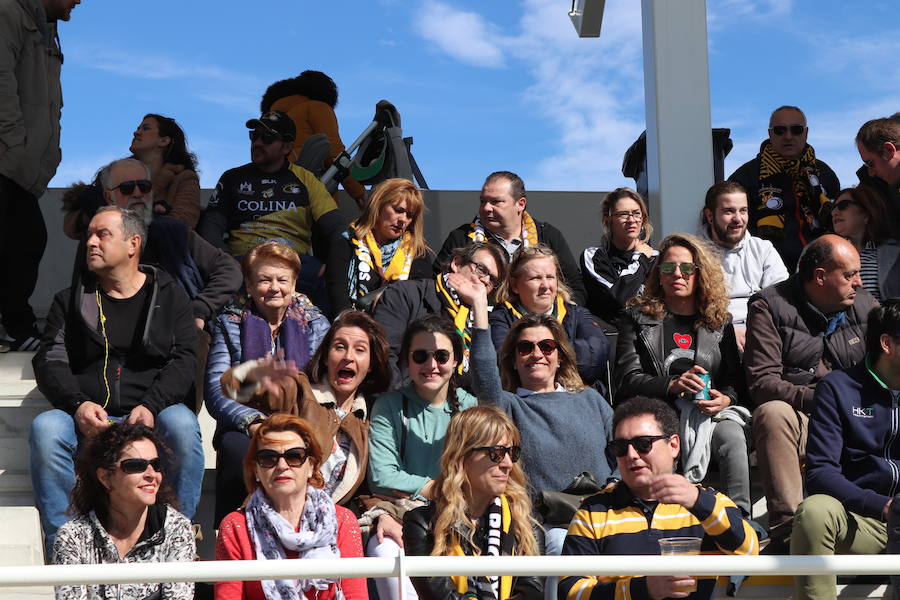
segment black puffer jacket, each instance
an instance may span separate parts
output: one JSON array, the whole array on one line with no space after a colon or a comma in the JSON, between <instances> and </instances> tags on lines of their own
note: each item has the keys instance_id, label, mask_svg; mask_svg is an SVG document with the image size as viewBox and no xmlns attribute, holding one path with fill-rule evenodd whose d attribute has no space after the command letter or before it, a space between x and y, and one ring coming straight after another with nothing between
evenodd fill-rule
<instances>
[{"instance_id":1,"label":"black puffer jacket","mask_svg":"<svg viewBox=\"0 0 900 600\"><path fill-rule=\"evenodd\" d=\"M432 526L436 506L432 503L407 512L404 516L403 529L404 551L407 556L426 556L430 555L434 545ZM463 596L456 592L451 577L413 577L411 580L421 600L459 600ZM544 578L535 576L523 576L514 578L512 586L511 599L520 600L541 600L544 596ZM474 541L481 547L486 546L487 527L480 527L475 532ZM538 552L543 553L543 531L536 526L535 533L538 544ZM467 556L473 554L464 540L464 549Z\"/></svg>"}]
</instances>

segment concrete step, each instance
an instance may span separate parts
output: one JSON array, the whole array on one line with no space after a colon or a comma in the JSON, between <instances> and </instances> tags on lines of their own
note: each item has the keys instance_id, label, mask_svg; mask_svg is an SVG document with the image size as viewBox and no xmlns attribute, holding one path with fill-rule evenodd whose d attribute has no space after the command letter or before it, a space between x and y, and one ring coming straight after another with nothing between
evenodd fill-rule
<instances>
[{"instance_id":1,"label":"concrete step","mask_svg":"<svg viewBox=\"0 0 900 600\"><path fill-rule=\"evenodd\" d=\"M0 507L0 531L3 531L3 541L0 541L0 566L27 566L44 564L40 523L37 510L32 507ZM19 588L0 588L0 597L7 598L42 600L54 598L52 587L23 587Z\"/></svg>"},{"instance_id":2,"label":"concrete step","mask_svg":"<svg viewBox=\"0 0 900 600\"><path fill-rule=\"evenodd\" d=\"M0 382L8 381L29 380L34 380L33 368L31 362L35 353L33 352L10 352L6 353L0 353Z\"/></svg>"}]
</instances>

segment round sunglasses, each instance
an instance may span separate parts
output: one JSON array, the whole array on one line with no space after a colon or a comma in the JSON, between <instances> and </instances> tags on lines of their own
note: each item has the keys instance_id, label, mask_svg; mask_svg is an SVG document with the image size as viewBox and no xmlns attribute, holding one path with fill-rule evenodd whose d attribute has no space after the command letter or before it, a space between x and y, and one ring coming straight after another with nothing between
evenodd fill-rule
<instances>
[{"instance_id":1,"label":"round sunglasses","mask_svg":"<svg viewBox=\"0 0 900 600\"><path fill-rule=\"evenodd\" d=\"M148 466L151 466L158 473L162 473L162 465L160 457L158 457L151 459L135 458L123 459L118 465L121 471L127 474L140 474L145 472Z\"/></svg>"},{"instance_id":2,"label":"round sunglasses","mask_svg":"<svg viewBox=\"0 0 900 600\"><path fill-rule=\"evenodd\" d=\"M544 356L548 356L554 352L558 348L556 341L550 338L538 341L539 342L534 342L527 340L521 340L517 342L515 346L517 353L521 356L527 356L532 354L534 348L536 345Z\"/></svg>"},{"instance_id":3,"label":"round sunglasses","mask_svg":"<svg viewBox=\"0 0 900 600\"><path fill-rule=\"evenodd\" d=\"M302 466L308 457L308 452L306 447L296 447L286 450L283 454L270 449L265 449L257 451L255 458L256 463L263 468L274 468L282 457L289 467L298 467Z\"/></svg>"},{"instance_id":4,"label":"round sunglasses","mask_svg":"<svg viewBox=\"0 0 900 600\"><path fill-rule=\"evenodd\" d=\"M440 349L432 351L430 350L419 349L411 351L410 356L414 364L424 364L432 355L436 362L441 365L445 364L451 359L451 352L445 349Z\"/></svg>"},{"instance_id":5,"label":"round sunglasses","mask_svg":"<svg viewBox=\"0 0 900 600\"><path fill-rule=\"evenodd\" d=\"M494 445L492 446L484 446L472 448L475 451L487 450L488 458L495 463L500 463L504 457L508 452L511 462L518 462L521 454L521 446L515 445L510 446Z\"/></svg>"}]
</instances>

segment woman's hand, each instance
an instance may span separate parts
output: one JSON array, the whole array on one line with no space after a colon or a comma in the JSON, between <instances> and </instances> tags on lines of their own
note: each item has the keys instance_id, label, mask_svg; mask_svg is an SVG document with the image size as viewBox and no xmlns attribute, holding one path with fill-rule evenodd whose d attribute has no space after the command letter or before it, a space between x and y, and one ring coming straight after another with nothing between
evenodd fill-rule
<instances>
[{"instance_id":1,"label":"woman's hand","mask_svg":"<svg viewBox=\"0 0 900 600\"><path fill-rule=\"evenodd\" d=\"M638 240L635 245L635 249L643 254L648 258L652 258L653 254L653 248L645 242Z\"/></svg>"},{"instance_id":2,"label":"woman's hand","mask_svg":"<svg viewBox=\"0 0 900 600\"><path fill-rule=\"evenodd\" d=\"M730 405L732 401L730 397L714 389L710 389L710 395L712 397L708 400L700 400L696 401L696 405L700 409L702 413L710 416L714 416Z\"/></svg>"},{"instance_id":3,"label":"woman's hand","mask_svg":"<svg viewBox=\"0 0 900 600\"><path fill-rule=\"evenodd\" d=\"M275 356L268 356L257 361L257 365L246 374L245 379L245 383L258 383L261 389L271 392L277 393L278 389L275 382L287 377L291 377L299 372L294 361L290 360L283 360L283 355L279 349L279 355Z\"/></svg>"},{"instance_id":4,"label":"woman's hand","mask_svg":"<svg viewBox=\"0 0 900 600\"><path fill-rule=\"evenodd\" d=\"M473 319L473 327L481 329L485 329L489 328L488 316L488 292L487 288L481 280L473 277L467 277L459 273L454 272L448 275L448 281L457 293L461 301L471 308Z\"/></svg>"},{"instance_id":5,"label":"woman's hand","mask_svg":"<svg viewBox=\"0 0 900 600\"><path fill-rule=\"evenodd\" d=\"M376 534L378 542L383 543L385 536L395 541L399 547L403 548L402 528L402 524L397 521L390 515L386 513L379 516L376 527Z\"/></svg>"},{"instance_id":6,"label":"woman's hand","mask_svg":"<svg viewBox=\"0 0 900 600\"><path fill-rule=\"evenodd\" d=\"M694 394L702 392L705 386L704 383L696 374L706 373L705 369L699 365L695 365L678 377L670 381L668 388L669 393L676 395L680 393Z\"/></svg>"}]
</instances>

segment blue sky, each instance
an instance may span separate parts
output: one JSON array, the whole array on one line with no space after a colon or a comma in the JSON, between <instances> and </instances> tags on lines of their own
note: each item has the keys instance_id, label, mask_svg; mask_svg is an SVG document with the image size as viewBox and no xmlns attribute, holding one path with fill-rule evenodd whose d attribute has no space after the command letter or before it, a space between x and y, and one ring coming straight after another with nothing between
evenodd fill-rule
<instances>
[{"instance_id":1,"label":"blue sky","mask_svg":"<svg viewBox=\"0 0 900 600\"><path fill-rule=\"evenodd\" d=\"M260 96L270 83L312 68L330 74L339 86L338 118L345 143L352 141L372 119L375 102L385 97L401 112L405 135L415 137L413 151L432 189L478 189L486 173L503 168L522 174L529 189L604 190L634 183L621 175L622 154L645 127L639 0L607 0L601 39L578 39L566 13L570 0L473 1L467 0L381 0L329 2L259 0L255 2L85 0L59 28L64 52L63 161L51 185L57 188L90 178L99 165L126 154L133 130L146 112L172 116L185 128L190 146L200 157L201 185L211 188L224 170L249 161L249 144L243 122L258 113ZM757 154L771 109L783 104L799 105L808 113L810 142L846 185L852 185L860 162L852 139L862 122L900 110L900 41L896 35L897 5L888 1L857 3L835 0L707 0L713 126L731 128L735 147L726 161L726 174Z\"/></svg>"}]
</instances>

